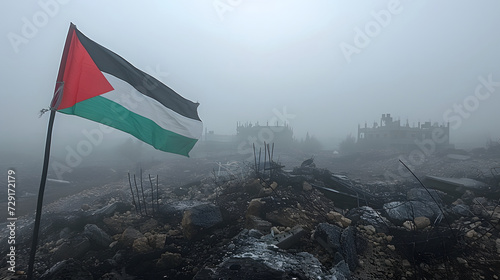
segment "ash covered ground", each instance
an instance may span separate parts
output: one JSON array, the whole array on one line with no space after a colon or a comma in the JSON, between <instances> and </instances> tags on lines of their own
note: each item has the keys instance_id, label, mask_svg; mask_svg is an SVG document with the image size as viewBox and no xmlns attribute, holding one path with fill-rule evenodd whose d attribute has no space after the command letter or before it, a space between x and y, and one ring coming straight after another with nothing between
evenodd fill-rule
<instances>
[{"instance_id":1,"label":"ash covered ground","mask_svg":"<svg viewBox=\"0 0 500 280\"><path fill-rule=\"evenodd\" d=\"M152 161L143 165L141 190L140 171L98 169L75 173L74 193L59 199L54 199L45 204L35 266L36 279L497 279L500 275L500 232L499 181L500 152L496 149L479 149L468 153L452 151L437 153L420 160L409 158L407 153L380 151L342 156L327 152L311 155L294 151L274 152L272 163L256 163L253 157L231 154L187 158L175 157L167 161ZM16 273L7 271L7 258L3 255L1 279L25 279L32 231L33 214L18 218ZM426 176L473 179L484 184L476 188L426 180ZM407 171L400 161L408 165L417 178ZM1 247L8 243L3 239Z\"/></svg>"}]
</instances>

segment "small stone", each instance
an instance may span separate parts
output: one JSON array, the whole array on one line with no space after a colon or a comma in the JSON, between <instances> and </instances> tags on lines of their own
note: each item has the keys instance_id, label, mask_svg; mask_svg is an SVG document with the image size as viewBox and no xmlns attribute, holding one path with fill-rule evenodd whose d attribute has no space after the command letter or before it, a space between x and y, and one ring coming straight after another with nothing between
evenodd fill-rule
<instances>
[{"instance_id":1,"label":"small stone","mask_svg":"<svg viewBox=\"0 0 500 280\"><path fill-rule=\"evenodd\" d=\"M302 186L304 191L311 191L313 189L312 185L305 181L303 182L303 186Z\"/></svg>"},{"instance_id":2,"label":"small stone","mask_svg":"<svg viewBox=\"0 0 500 280\"><path fill-rule=\"evenodd\" d=\"M421 216L422 217L417 217L414 219L414 223L416 227L416 228L420 230L425 228L430 225L430 221L429 218Z\"/></svg>"},{"instance_id":3,"label":"small stone","mask_svg":"<svg viewBox=\"0 0 500 280\"><path fill-rule=\"evenodd\" d=\"M279 229L278 231L278 228L274 226L274 227L271 228L271 233L272 231L274 235L280 234L281 233Z\"/></svg>"},{"instance_id":4,"label":"small stone","mask_svg":"<svg viewBox=\"0 0 500 280\"><path fill-rule=\"evenodd\" d=\"M403 262L403 266L406 267L411 267L411 266L410 262L406 259L404 259Z\"/></svg>"},{"instance_id":5,"label":"small stone","mask_svg":"<svg viewBox=\"0 0 500 280\"><path fill-rule=\"evenodd\" d=\"M387 234L386 239L389 243L390 242L392 241L393 237L394 236L388 235Z\"/></svg>"},{"instance_id":6,"label":"small stone","mask_svg":"<svg viewBox=\"0 0 500 280\"><path fill-rule=\"evenodd\" d=\"M275 190L278 186L278 183L276 182L274 182L270 185L271 189Z\"/></svg>"},{"instance_id":7,"label":"small stone","mask_svg":"<svg viewBox=\"0 0 500 280\"><path fill-rule=\"evenodd\" d=\"M363 228L369 233L367 234L375 234L376 232L376 230L374 226L372 225L367 225Z\"/></svg>"},{"instance_id":8,"label":"small stone","mask_svg":"<svg viewBox=\"0 0 500 280\"><path fill-rule=\"evenodd\" d=\"M343 225L341 226L345 228L351 225L352 221L349 219L345 217L342 217L340 221L340 223Z\"/></svg>"},{"instance_id":9,"label":"small stone","mask_svg":"<svg viewBox=\"0 0 500 280\"><path fill-rule=\"evenodd\" d=\"M458 257L456 258L458 263L461 264L467 264L467 261L464 259L460 257Z\"/></svg>"},{"instance_id":10,"label":"small stone","mask_svg":"<svg viewBox=\"0 0 500 280\"><path fill-rule=\"evenodd\" d=\"M139 253L146 253L151 251L154 249L149 246L147 237L141 237L135 240L134 241L132 247L134 252Z\"/></svg>"},{"instance_id":11,"label":"small stone","mask_svg":"<svg viewBox=\"0 0 500 280\"><path fill-rule=\"evenodd\" d=\"M266 203L259 198L257 198L251 200L247 208L246 217L250 216L251 215L259 217L261 216L261 212L262 206Z\"/></svg>"},{"instance_id":12,"label":"small stone","mask_svg":"<svg viewBox=\"0 0 500 280\"><path fill-rule=\"evenodd\" d=\"M473 238L476 233L474 230L471 230L469 231L464 235L469 238Z\"/></svg>"},{"instance_id":13,"label":"small stone","mask_svg":"<svg viewBox=\"0 0 500 280\"><path fill-rule=\"evenodd\" d=\"M164 246L165 241L166 237L166 234L155 234L150 237L148 237L148 243L152 248L157 249L162 249Z\"/></svg>"},{"instance_id":14,"label":"small stone","mask_svg":"<svg viewBox=\"0 0 500 280\"><path fill-rule=\"evenodd\" d=\"M138 238L143 237L143 234L141 233L137 230L131 227L130 227L126 229L125 230L120 237L119 241L126 246L132 246L133 242Z\"/></svg>"},{"instance_id":15,"label":"small stone","mask_svg":"<svg viewBox=\"0 0 500 280\"><path fill-rule=\"evenodd\" d=\"M387 245L387 246L390 250L395 251L395 246L391 244Z\"/></svg>"},{"instance_id":16,"label":"small stone","mask_svg":"<svg viewBox=\"0 0 500 280\"><path fill-rule=\"evenodd\" d=\"M385 262L384 263L388 266L392 266L392 262L388 259L387 259L383 261Z\"/></svg>"},{"instance_id":17,"label":"small stone","mask_svg":"<svg viewBox=\"0 0 500 280\"><path fill-rule=\"evenodd\" d=\"M412 231L410 230L415 230L416 227L415 226L413 222L411 221L406 221L403 223L403 227L407 228L405 229Z\"/></svg>"},{"instance_id":18,"label":"small stone","mask_svg":"<svg viewBox=\"0 0 500 280\"><path fill-rule=\"evenodd\" d=\"M327 213L327 217L329 221L334 222L339 222L340 220L343 216L343 215L339 213L334 211L329 211L331 212Z\"/></svg>"}]
</instances>

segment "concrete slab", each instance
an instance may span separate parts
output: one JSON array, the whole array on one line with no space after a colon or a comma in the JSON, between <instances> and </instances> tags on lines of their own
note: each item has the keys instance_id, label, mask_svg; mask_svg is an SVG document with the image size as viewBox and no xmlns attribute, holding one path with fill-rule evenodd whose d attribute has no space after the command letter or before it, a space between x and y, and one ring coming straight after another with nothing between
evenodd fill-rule
<instances>
[{"instance_id":1,"label":"concrete slab","mask_svg":"<svg viewBox=\"0 0 500 280\"><path fill-rule=\"evenodd\" d=\"M442 177L430 176L426 176L426 179L443 183L459 187L463 187L471 189L479 189L488 187L488 185L482 182L473 179L467 178L452 178Z\"/></svg>"}]
</instances>

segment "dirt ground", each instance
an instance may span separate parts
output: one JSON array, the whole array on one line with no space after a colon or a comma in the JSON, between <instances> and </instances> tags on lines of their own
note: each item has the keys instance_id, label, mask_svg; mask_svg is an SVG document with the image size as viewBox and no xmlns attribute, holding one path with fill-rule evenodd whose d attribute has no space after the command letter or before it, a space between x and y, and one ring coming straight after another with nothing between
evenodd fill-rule
<instances>
[{"instance_id":1,"label":"dirt ground","mask_svg":"<svg viewBox=\"0 0 500 280\"><path fill-rule=\"evenodd\" d=\"M333 173L343 175L360 184L370 184L374 182L390 182L394 184L405 182L417 183L416 178L407 172L400 160L407 164L418 178L422 178L428 175L447 177L465 177L483 180L496 176L500 161L498 155L478 152L460 156L455 153L443 153L426 156L422 158L412 158L412 151L399 153L384 151L340 156L331 152L324 152L313 155L294 151L289 153L275 154L274 159L282 164L284 170L291 170L313 156L316 167L328 170ZM452 260L416 267L390 246L392 238L390 233L374 234L362 226L357 226L358 237L364 250L359 255L360 263L359 267L352 275L352 279L446 279L446 275L457 275L457 267L461 267L462 272L469 277L475 275L481 279L498 279L500 260L494 244L489 243L500 235L498 229L490 230L488 238L479 243L481 236L472 243L462 239L457 242L465 242L468 251L466 255L454 255ZM147 176L157 177L163 200L174 199L179 190L186 189L185 195L200 197L204 192L201 186L216 183L217 175L234 163L251 169L254 166L250 156L235 153L205 157L172 157L165 161L152 160L141 164L145 186L148 186ZM75 171L68 180L72 182L69 189L67 185L53 186L48 189L45 210L52 213L71 211L78 207L105 205L112 199L130 199L128 174L139 176L141 168L86 167ZM235 234L245 226L244 221L240 218L222 228L215 229L209 239L191 244L182 241L179 236L173 234L172 239L181 242L173 247L185 246L179 253L186 255L201 255L187 260L188 265L184 268L184 272L176 271L179 280L184 275L193 275L193 271L201 268L194 263L203 260L215 264L222 259L225 253L223 248ZM297 250L302 249L314 253L325 266L331 266L331 260L326 252L315 244L310 238L304 238ZM240 196L241 209L235 208L233 212L243 214L246 210L249 197ZM483 221L470 219L459 221L468 226ZM34 197L26 197L21 203L30 204L34 210ZM317 205L325 209L332 206L327 201ZM27 207L24 211L29 214L31 207ZM181 230L175 226L167 230ZM319 215L313 219L323 219ZM170 248L174 252L180 249ZM24 219L30 219L28 214Z\"/></svg>"}]
</instances>

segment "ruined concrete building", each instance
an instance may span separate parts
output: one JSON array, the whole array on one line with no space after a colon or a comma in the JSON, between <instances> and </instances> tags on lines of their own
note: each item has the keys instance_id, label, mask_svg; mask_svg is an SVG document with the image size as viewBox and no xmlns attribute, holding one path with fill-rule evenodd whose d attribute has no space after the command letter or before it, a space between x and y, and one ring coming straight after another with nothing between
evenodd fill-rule
<instances>
[{"instance_id":1,"label":"ruined concrete building","mask_svg":"<svg viewBox=\"0 0 500 280\"><path fill-rule=\"evenodd\" d=\"M390 114L382 114L380 125L375 121L372 127L368 127L366 123L364 127L358 126L358 132L357 143L359 148L364 149L377 149L382 148L403 149L403 150L417 148L415 147L431 146L437 150L440 150L452 147L449 141L449 123L445 125L440 125L436 123L427 122L423 123L418 122L418 126L410 126L407 120L405 125L401 125L400 120L393 120Z\"/></svg>"}]
</instances>

